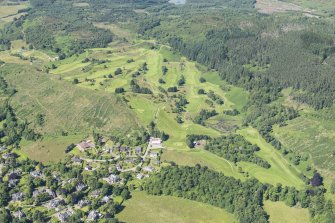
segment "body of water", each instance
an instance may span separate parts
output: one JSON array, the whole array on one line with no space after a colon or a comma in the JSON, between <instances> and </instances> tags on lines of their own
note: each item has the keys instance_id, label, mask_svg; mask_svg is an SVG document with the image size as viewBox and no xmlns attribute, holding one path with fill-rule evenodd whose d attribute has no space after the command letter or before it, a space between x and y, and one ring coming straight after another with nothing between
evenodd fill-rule
<instances>
[{"instance_id":1,"label":"body of water","mask_svg":"<svg viewBox=\"0 0 335 223\"><path fill-rule=\"evenodd\" d=\"M169 3L172 3L176 5L181 5L186 3L186 0L170 0Z\"/></svg>"}]
</instances>

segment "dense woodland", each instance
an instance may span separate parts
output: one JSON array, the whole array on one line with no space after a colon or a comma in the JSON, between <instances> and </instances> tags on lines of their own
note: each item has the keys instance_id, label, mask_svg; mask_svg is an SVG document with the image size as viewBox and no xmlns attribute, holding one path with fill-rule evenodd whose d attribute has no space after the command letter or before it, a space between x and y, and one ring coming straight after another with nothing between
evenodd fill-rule
<instances>
[{"instance_id":1,"label":"dense woodland","mask_svg":"<svg viewBox=\"0 0 335 223\"><path fill-rule=\"evenodd\" d=\"M242 136L238 135L230 135L226 136L222 136L214 139L208 140L205 146L205 149L217 155L222 157L235 163L237 162L244 161L254 163L265 168L270 168L270 164L255 155L255 151L256 152L260 150L258 146L252 144L245 140Z\"/></svg>"}]
</instances>

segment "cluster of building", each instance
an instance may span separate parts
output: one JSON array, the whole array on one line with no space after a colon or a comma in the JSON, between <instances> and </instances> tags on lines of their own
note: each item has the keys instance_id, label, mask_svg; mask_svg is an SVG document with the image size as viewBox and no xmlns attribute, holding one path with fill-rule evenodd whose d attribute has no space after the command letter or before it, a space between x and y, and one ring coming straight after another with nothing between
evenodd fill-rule
<instances>
[{"instance_id":1,"label":"cluster of building","mask_svg":"<svg viewBox=\"0 0 335 223\"><path fill-rule=\"evenodd\" d=\"M10 202L19 207L27 202L28 200L33 201L35 206L42 206L51 213L55 213L53 216L63 223L68 222L68 219L74 214L76 209L81 209L92 204L92 199L98 199L100 204L107 204L114 197L102 195L100 190L93 190L81 180L74 178L65 178L58 173L50 175L50 172L44 172L43 168L36 167L23 170L19 168L12 169L4 174L4 180L8 182L8 186L16 192L10 194ZM125 146L107 146L106 144L102 147L96 148L93 142L89 140L85 140L76 145L79 151L83 152L90 149L94 152L102 151L105 154L113 154L111 160L96 160L90 157L85 157L86 153L73 155L66 164L69 167L83 168L81 170L91 172L100 168L106 164L108 165L108 175L99 179L100 182L104 182L110 185L124 186L124 181L118 173L123 172L128 172L132 174L134 178L141 180L146 177L152 172L156 170L155 165L160 166L160 150L162 147L162 141L157 138L151 138L146 149L140 146L133 147ZM74 205L69 205L67 201L68 197L58 190L52 189L44 184L40 186L34 187L28 199L26 191L22 190L22 180L28 177L37 182L52 178L62 188L69 183L75 187L75 192L81 192L86 195L75 202ZM0 170L19 156L5 147L0 147ZM90 210L87 214L85 220L89 222L99 220L105 216L97 210ZM19 219L25 217L24 210L20 209L12 214Z\"/></svg>"}]
</instances>

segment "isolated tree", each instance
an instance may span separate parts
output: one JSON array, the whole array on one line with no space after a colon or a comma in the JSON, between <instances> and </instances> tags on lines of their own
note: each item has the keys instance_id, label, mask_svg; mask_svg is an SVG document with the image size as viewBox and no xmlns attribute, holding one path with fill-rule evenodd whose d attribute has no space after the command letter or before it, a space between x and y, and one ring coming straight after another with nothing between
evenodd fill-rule
<instances>
[{"instance_id":1,"label":"isolated tree","mask_svg":"<svg viewBox=\"0 0 335 223\"><path fill-rule=\"evenodd\" d=\"M202 77L200 77L199 81L202 83L206 82L206 79Z\"/></svg>"},{"instance_id":2,"label":"isolated tree","mask_svg":"<svg viewBox=\"0 0 335 223\"><path fill-rule=\"evenodd\" d=\"M115 91L116 94L120 94L125 92L124 88L116 88Z\"/></svg>"},{"instance_id":3,"label":"isolated tree","mask_svg":"<svg viewBox=\"0 0 335 223\"><path fill-rule=\"evenodd\" d=\"M72 82L72 84L79 84L79 81L76 77Z\"/></svg>"},{"instance_id":4,"label":"isolated tree","mask_svg":"<svg viewBox=\"0 0 335 223\"><path fill-rule=\"evenodd\" d=\"M323 181L323 179L321 175L317 172L315 172L312 179L310 180L310 184L314 187L316 187L322 185Z\"/></svg>"},{"instance_id":5,"label":"isolated tree","mask_svg":"<svg viewBox=\"0 0 335 223\"><path fill-rule=\"evenodd\" d=\"M198 94L205 94L205 90L203 89L199 89L198 92Z\"/></svg>"},{"instance_id":6,"label":"isolated tree","mask_svg":"<svg viewBox=\"0 0 335 223\"><path fill-rule=\"evenodd\" d=\"M114 73L115 75L119 75L122 74L122 69L121 68L117 68Z\"/></svg>"},{"instance_id":7,"label":"isolated tree","mask_svg":"<svg viewBox=\"0 0 335 223\"><path fill-rule=\"evenodd\" d=\"M123 189L121 193L121 197L125 200L129 199L130 197L130 191L129 193L128 189Z\"/></svg>"},{"instance_id":8,"label":"isolated tree","mask_svg":"<svg viewBox=\"0 0 335 223\"><path fill-rule=\"evenodd\" d=\"M168 70L169 69L165 66L162 66L162 74L165 75L167 74Z\"/></svg>"},{"instance_id":9,"label":"isolated tree","mask_svg":"<svg viewBox=\"0 0 335 223\"><path fill-rule=\"evenodd\" d=\"M44 122L45 122L44 117L44 115L40 114L39 113L36 117L36 121L39 126L43 126Z\"/></svg>"}]
</instances>

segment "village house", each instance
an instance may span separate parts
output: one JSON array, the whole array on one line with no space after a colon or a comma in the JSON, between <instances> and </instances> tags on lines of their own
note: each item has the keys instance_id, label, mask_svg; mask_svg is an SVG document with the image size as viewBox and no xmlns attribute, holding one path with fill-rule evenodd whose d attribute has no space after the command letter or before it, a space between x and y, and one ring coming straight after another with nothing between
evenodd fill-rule
<instances>
[{"instance_id":1,"label":"village house","mask_svg":"<svg viewBox=\"0 0 335 223\"><path fill-rule=\"evenodd\" d=\"M8 181L8 185L11 189L12 188L16 187L19 182L19 179L12 179Z\"/></svg>"},{"instance_id":2,"label":"village house","mask_svg":"<svg viewBox=\"0 0 335 223\"><path fill-rule=\"evenodd\" d=\"M119 176L115 175L116 174L112 174L107 178L103 178L103 180L104 180L110 184L114 184L120 181L120 180Z\"/></svg>"},{"instance_id":3,"label":"village house","mask_svg":"<svg viewBox=\"0 0 335 223\"><path fill-rule=\"evenodd\" d=\"M107 147L109 146L104 146L102 150L104 153L110 153L111 150L109 150L111 149Z\"/></svg>"},{"instance_id":4,"label":"village house","mask_svg":"<svg viewBox=\"0 0 335 223\"><path fill-rule=\"evenodd\" d=\"M87 165L87 167L86 165L84 169L87 171L92 171L94 169L89 165Z\"/></svg>"},{"instance_id":5,"label":"village house","mask_svg":"<svg viewBox=\"0 0 335 223\"><path fill-rule=\"evenodd\" d=\"M117 164L116 167L117 171L122 171L122 166L119 164Z\"/></svg>"},{"instance_id":6,"label":"village house","mask_svg":"<svg viewBox=\"0 0 335 223\"><path fill-rule=\"evenodd\" d=\"M154 165L158 165L159 166L161 162L159 161L161 160L156 159L158 160L154 160L152 161Z\"/></svg>"},{"instance_id":7,"label":"village house","mask_svg":"<svg viewBox=\"0 0 335 223\"><path fill-rule=\"evenodd\" d=\"M74 211L71 209L70 209L66 210L67 211L61 213L57 213L56 216L60 222L65 223L66 223L69 218L74 214Z\"/></svg>"},{"instance_id":8,"label":"village house","mask_svg":"<svg viewBox=\"0 0 335 223\"><path fill-rule=\"evenodd\" d=\"M33 191L33 196L34 198L43 193L47 193L49 196L53 198L56 197L56 194L51 190L47 188L43 188L38 190Z\"/></svg>"},{"instance_id":9,"label":"village house","mask_svg":"<svg viewBox=\"0 0 335 223\"><path fill-rule=\"evenodd\" d=\"M129 158L125 160L125 162L129 163L133 163L132 164L136 162L136 158Z\"/></svg>"},{"instance_id":10,"label":"village house","mask_svg":"<svg viewBox=\"0 0 335 223\"><path fill-rule=\"evenodd\" d=\"M142 147L138 146L139 147L135 147L135 152L137 155L141 155L142 151Z\"/></svg>"},{"instance_id":11,"label":"village house","mask_svg":"<svg viewBox=\"0 0 335 223\"><path fill-rule=\"evenodd\" d=\"M143 180L144 176L142 173L138 173L136 177L137 177L137 179L141 180L142 178Z\"/></svg>"},{"instance_id":12,"label":"village house","mask_svg":"<svg viewBox=\"0 0 335 223\"><path fill-rule=\"evenodd\" d=\"M14 212L13 215L15 218L20 220L25 217L26 217L25 213L21 210Z\"/></svg>"},{"instance_id":13,"label":"village house","mask_svg":"<svg viewBox=\"0 0 335 223\"><path fill-rule=\"evenodd\" d=\"M151 152L150 154L150 158L157 158L159 155L159 153L155 152Z\"/></svg>"},{"instance_id":14,"label":"village house","mask_svg":"<svg viewBox=\"0 0 335 223\"><path fill-rule=\"evenodd\" d=\"M49 209L56 209L54 210L58 211L60 206L65 205L65 201L62 199L54 199L50 201L46 204L46 207Z\"/></svg>"},{"instance_id":15,"label":"village house","mask_svg":"<svg viewBox=\"0 0 335 223\"><path fill-rule=\"evenodd\" d=\"M162 146L162 140L159 138L157 138L151 137L149 143L151 147L156 148L161 148Z\"/></svg>"},{"instance_id":16,"label":"village house","mask_svg":"<svg viewBox=\"0 0 335 223\"><path fill-rule=\"evenodd\" d=\"M82 152L86 150L86 149L95 148L94 142L93 144L91 140L86 140L84 141L80 142L82 143L77 144L78 149Z\"/></svg>"},{"instance_id":17,"label":"village house","mask_svg":"<svg viewBox=\"0 0 335 223\"><path fill-rule=\"evenodd\" d=\"M14 180L19 178L19 174L17 172L13 171L9 173L8 176L8 180Z\"/></svg>"},{"instance_id":18,"label":"village house","mask_svg":"<svg viewBox=\"0 0 335 223\"><path fill-rule=\"evenodd\" d=\"M101 215L98 211L94 210L91 210L93 211L90 211L88 216L87 219L88 222L98 220L102 217L102 213Z\"/></svg>"},{"instance_id":19,"label":"village house","mask_svg":"<svg viewBox=\"0 0 335 223\"><path fill-rule=\"evenodd\" d=\"M95 198L99 197L101 195L101 191L99 190L94 190L96 191L92 191L90 195L90 197Z\"/></svg>"},{"instance_id":20,"label":"village house","mask_svg":"<svg viewBox=\"0 0 335 223\"><path fill-rule=\"evenodd\" d=\"M0 152L5 152L3 151L7 150L7 148L3 146L0 147Z\"/></svg>"},{"instance_id":21,"label":"village house","mask_svg":"<svg viewBox=\"0 0 335 223\"><path fill-rule=\"evenodd\" d=\"M120 154L121 153L125 152L129 152L129 147L125 146L120 146L119 149Z\"/></svg>"},{"instance_id":22,"label":"village house","mask_svg":"<svg viewBox=\"0 0 335 223\"><path fill-rule=\"evenodd\" d=\"M22 201L24 199L25 195L24 193L20 192L12 194L12 200L13 202Z\"/></svg>"},{"instance_id":23,"label":"village house","mask_svg":"<svg viewBox=\"0 0 335 223\"><path fill-rule=\"evenodd\" d=\"M15 156L15 154L13 153L8 153L6 154L5 154L2 156L4 160L5 159L14 158Z\"/></svg>"},{"instance_id":24,"label":"village house","mask_svg":"<svg viewBox=\"0 0 335 223\"><path fill-rule=\"evenodd\" d=\"M57 176L52 178L58 182L62 182L62 180L60 176Z\"/></svg>"},{"instance_id":25,"label":"village house","mask_svg":"<svg viewBox=\"0 0 335 223\"><path fill-rule=\"evenodd\" d=\"M76 156L73 156L71 159L72 162L76 164L82 164L83 160Z\"/></svg>"},{"instance_id":26,"label":"village house","mask_svg":"<svg viewBox=\"0 0 335 223\"><path fill-rule=\"evenodd\" d=\"M111 199L107 196L105 196L101 199L101 203L106 204L104 203L109 203L107 202Z\"/></svg>"},{"instance_id":27,"label":"village house","mask_svg":"<svg viewBox=\"0 0 335 223\"><path fill-rule=\"evenodd\" d=\"M149 172L153 172L154 170L154 168L150 166L147 166L143 168L143 170Z\"/></svg>"},{"instance_id":28,"label":"village house","mask_svg":"<svg viewBox=\"0 0 335 223\"><path fill-rule=\"evenodd\" d=\"M87 188L87 187L83 182L82 184L81 182L77 184L76 189L77 191L81 191Z\"/></svg>"},{"instance_id":29,"label":"village house","mask_svg":"<svg viewBox=\"0 0 335 223\"><path fill-rule=\"evenodd\" d=\"M78 202L78 206L81 208L85 207L85 206L89 205L90 202L87 200L81 200Z\"/></svg>"},{"instance_id":30,"label":"village house","mask_svg":"<svg viewBox=\"0 0 335 223\"><path fill-rule=\"evenodd\" d=\"M35 178L42 177L43 175L41 171L37 170L33 171L30 173L31 176Z\"/></svg>"}]
</instances>

